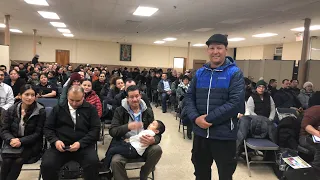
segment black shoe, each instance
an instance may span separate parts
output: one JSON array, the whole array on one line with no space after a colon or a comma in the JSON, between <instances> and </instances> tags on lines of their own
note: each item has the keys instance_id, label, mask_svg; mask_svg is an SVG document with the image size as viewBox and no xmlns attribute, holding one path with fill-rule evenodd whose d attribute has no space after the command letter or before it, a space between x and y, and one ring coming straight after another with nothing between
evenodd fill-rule
<instances>
[{"instance_id":1,"label":"black shoe","mask_svg":"<svg viewBox=\"0 0 320 180\"><path fill-rule=\"evenodd\" d=\"M166 113L168 111L163 111L161 112Z\"/></svg>"},{"instance_id":2,"label":"black shoe","mask_svg":"<svg viewBox=\"0 0 320 180\"><path fill-rule=\"evenodd\" d=\"M110 173L103 174L99 174L99 179L102 180L112 180L113 175L112 172L108 172Z\"/></svg>"},{"instance_id":3,"label":"black shoe","mask_svg":"<svg viewBox=\"0 0 320 180\"><path fill-rule=\"evenodd\" d=\"M111 173L110 169L105 166L103 162L99 162L99 174L106 174Z\"/></svg>"},{"instance_id":4,"label":"black shoe","mask_svg":"<svg viewBox=\"0 0 320 180\"><path fill-rule=\"evenodd\" d=\"M190 140L192 140L192 133L190 132L191 133L187 133L187 138Z\"/></svg>"}]
</instances>

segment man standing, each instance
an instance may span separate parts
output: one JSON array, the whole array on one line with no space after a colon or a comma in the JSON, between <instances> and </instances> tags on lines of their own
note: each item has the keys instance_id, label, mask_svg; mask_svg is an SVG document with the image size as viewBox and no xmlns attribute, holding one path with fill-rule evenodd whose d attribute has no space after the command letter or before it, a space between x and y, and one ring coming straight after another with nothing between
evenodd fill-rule
<instances>
[{"instance_id":1,"label":"man standing","mask_svg":"<svg viewBox=\"0 0 320 180\"><path fill-rule=\"evenodd\" d=\"M293 107L298 109L302 107L302 106L300 102L297 98L293 93L293 92L290 88L290 82L288 79L284 79L282 82L282 88L280 88L274 96L274 101L277 108L291 108Z\"/></svg>"},{"instance_id":2,"label":"man standing","mask_svg":"<svg viewBox=\"0 0 320 180\"><path fill-rule=\"evenodd\" d=\"M109 131L113 138L109 148L118 145L121 140L130 138L130 137L138 134L143 130L147 129L147 128L154 120L154 115L152 109L146 106L145 102L141 100L141 96L140 91L138 86L133 85L127 88L127 98L122 100L122 106L116 109L113 117L111 127ZM141 168L140 175L140 180L147 180L149 175L154 169L156 165L160 159L162 154L162 150L159 145L162 135L158 134L154 136L148 136L148 135L140 137L140 142L148 147L142 157L147 161ZM114 176L114 180L129 180L126 172L125 165L128 160L120 155L116 155L112 157L111 167Z\"/></svg>"},{"instance_id":3,"label":"man standing","mask_svg":"<svg viewBox=\"0 0 320 180\"><path fill-rule=\"evenodd\" d=\"M214 159L217 166L220 180L232 180L232 176L237 166L236 154L237 124L237 113L244 113L244 106L245 90L243 74L237 66L232 58L226 56L228 43L226 35L216 34L209 38L206 43L208 47L207 52L211 61L206 64L196 72L185 98L187 103L185 107L189 118L194 123L193 130L195 135L194 137L192 153L192 161L194 165L196 180L211 180L211 167Z\"/></svg>"},{"instance_id":4,"label":"man standing","mask_svg":"<svg viewBox=\"0 0 320 180\"><path fill-rule=\"evenodd\" d=\"M165 74L162 74L162 79L158 84L158 91L161 95L162 108L162 112L165 113L166 113L167 109L167 107L166 103L167 99L171 96L172 91L171 90L171 81L167 79L167 74L163 73Z\"/></svg>"},{"instance_id":5,"label":"man standing","mask_svg":"<svg viewBox=\"0 0 320 180\"><path fill-rule=\"evenodd\" d=\"M46 139L51 143L51 148L46 151L42 158L41 171L44 180L58 180L58 173L61 167L66 163L72 160L78 162L83 169L84 173L84 179L89 180L98 179L98 167L99 161L97 153L95 149L95 145L99 138L100 128L100 121L96 108L84 101L84 90L79 86L71 86L68 91L68 101L60 105L56 105L53 109L44 126L44 132Z\"/></svg>"},{"instance_id":6,"label":"man standing","mask_svg":"<svg viewBox=\"0 0 320 180\"><path fill-rule=\"evenodd\" d=\"M14 97L12 89L10 86L4 83L5 73L1 68L0 70L0 108L4 108L2 109L6 110L14 104Z\"/></svg>"}]
</instances>

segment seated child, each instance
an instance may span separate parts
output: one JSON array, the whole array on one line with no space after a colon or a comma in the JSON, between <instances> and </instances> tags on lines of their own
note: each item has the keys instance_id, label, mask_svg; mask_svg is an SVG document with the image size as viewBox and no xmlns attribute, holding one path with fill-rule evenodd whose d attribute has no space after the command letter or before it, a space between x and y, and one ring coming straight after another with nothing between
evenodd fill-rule
<instances>
[{"instance_id":1,"label":"seated child","mask_svg":"<svg viewBox=\"0 0 320 180\"><path fill-rule=\"evenodd\" d=\"M106 154L106 157L103 162L103 168L102 173L110 173L110 166L112 159L113 155L119 154L128 159L135 159L141 157L145 151L148 147L140 142L140 137L144 136L145 135L155 136L156 134L160 134L164 133L165 129L165 126L163 122L159 120L155 120L148 126L147 130L145 130L141 131L138 135L132 136L128 139L123 140L119 145L114 146L110 148L109 149Z\"/></svg>"}]
</instances>

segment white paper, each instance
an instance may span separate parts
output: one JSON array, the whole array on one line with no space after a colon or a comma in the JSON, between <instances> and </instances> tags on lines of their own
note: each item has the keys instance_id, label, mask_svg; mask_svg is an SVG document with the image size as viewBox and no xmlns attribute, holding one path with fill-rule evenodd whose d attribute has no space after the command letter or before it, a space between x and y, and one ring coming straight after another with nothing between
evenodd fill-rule
<instances>
[{"instance_id":1,"label":"white paper","mask_svg":"<svg viewBox=\"0 0 320 180\"><path fill-rule=\"evenodd\" d=\"M310 165L298 156L294 157L282 158L284 161L294 169L308 168L312 167Z\"/></svg>"}]
</instances>

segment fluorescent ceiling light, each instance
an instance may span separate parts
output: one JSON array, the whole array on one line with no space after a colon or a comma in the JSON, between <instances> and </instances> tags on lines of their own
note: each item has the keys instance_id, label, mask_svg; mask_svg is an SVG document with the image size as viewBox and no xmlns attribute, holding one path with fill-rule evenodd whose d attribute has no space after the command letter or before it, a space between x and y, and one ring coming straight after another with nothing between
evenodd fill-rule
<instances>
[{"instance_id":1,"label":"fluorescent ceiling light","mask_svg":"<svg viewBox=\"0 0 320 180\"><path fill-rule=\"evenodd\" d=\"M207 44L195 44L192 46L197 47L207 46L205 45Z\"/></svg>"},{"instance_id":2,"label":"fluorescent ceiling light","mask_svg":"<svg viewBox=\"0 0 320 180\"><path fill-rule=\"evenodd\" d=\"M38 12L43 18L50 19L60 19L60 18L56 13L52 12L42 11L38 11Z\"/></svg>"},{"instance_id":3,"label":"fluorescent ceiling light","mask_svg":"<svg viewBox=\"0 0 320 180\"><path fill-rule=\"evenodd\" d=\"M66 37L74 37L74 35L72 34L64 33L63 35Z\"/></svg>"},{"instance_id":4,"label":"fluorescent ceiling light","mask_svg":"<svg viewBox=\"0 0 320 180\"><path fill-rule=\"evenodd\" d=\"M246 39L244 38L238 37L236 38L231 38L227 40L233 42L239 41L242 41Z\"/></svg>"},{"instance_id":5,"label":"fluorescent ceiling light","mask_svg":"<svg viewBox=\"0 0 320 180\"><path fill-rule=\"evenodd\" d=\"M316 30L320 30L320 25L312 25L314 26L310 26L310 29L311 31ZM298 27L300 28L294 28L290 30L293 31L303 32L305 28L303 27Z\"/></svg>"},{"instance_id":6,"label":"fluorescent ceiling light","mask_svg":"<svg viewBox=\"0 0 320 180\"><path fill-rule=\"evenodd\" d=\"M262 37L260 38L264 37L267 37L276 36L279 34L273 33L264 33L262 34L258 34L251 36L254 37Z\"/></svg>"},{"instance_id":7,"label":"fluorescent ceiling light","mask_svg":"<svg viewBox=\"0 0 320 180\"><path fill-rule=\"evenodd\" d=\"M17 33L23 33L21 30L17 29L10 29L10 32Z\"/></svg>"},{"instance_id":8,"label":"fluorescent ceiling light","mask_svg":"<svg viewBox=\"0 0 320 180\"><path fill-rule=\"evenodd\" d=\"M4 24L0 23L0 28L5 28L7 26Z\"/></svg>"},{"instance_id":9,"label":"fluorescent ceiling light","mask_svg":"<svg viewBox=\"0 0 320 180\"><path fill-rule=\"evenodd\" d=\"M49 6L49 5L46 0L24 0L25 2L29 4L36 5Z\"/></svg>"},{"instance_id":10,"label":"fluorescent ceiling light","mask_svg":"<svg viewBox=\"0 0 320 180\"><path fill-rule=\"evenodd\" d=\"M202 28L198 29L194 30L194 31L199 32L206 32L212 30L214 28Z\"/></svg>"},{"instance_id":11,"label":"fluorescent ceiling light","mask_svg":"<svg viewBox=\"0 0 320 180\"><path fill-rule=\"evenodd\" d=\"M158 44L162 44L166 42L164 41L156 41L153 43Z\"/></svg>"},{"instance_id":12,"label":"fluorescent ceiling light","mask_svg":"<svg viewBox=\"0 0 320 180\"><path fill-rule=\"evenodd\" d=\"M61 22L51 22L49 23L55 27L64 28L67 26L63 23Z\"/></svg>"},{"instance_id":13,"label":"fluorescent ceiling light","mask_svg":"<svg viewBox=\"0 0 320 180\"><path fill-rule=\"evenodd\" d=\"M169 37L162 40L167 41L173 41L177 40L177 38Z\"/></svg>"},{"instance_id":14,"label":"fluorescent ceiling light","mask_svg":"<svg viewBox=\"0 0 320 180\"><path fill-rule=\"evenodd\" d=\"M66 29L58 28L57 30L62 33L70 33L72 32L68 29Z\"/></svg>"},{"instance_id":15,"label":"fluorescent ceiling light","mask_svg":"<svg viewBox=\"0 0 320 180\"><path fill-rule=\"evenodd\" d=\"M135 11L133 14L133 15L142 16L150 16L154 14L154 13L158 11L158 8L147 7L139 6Z\"/></svg>"}]
</instances>

